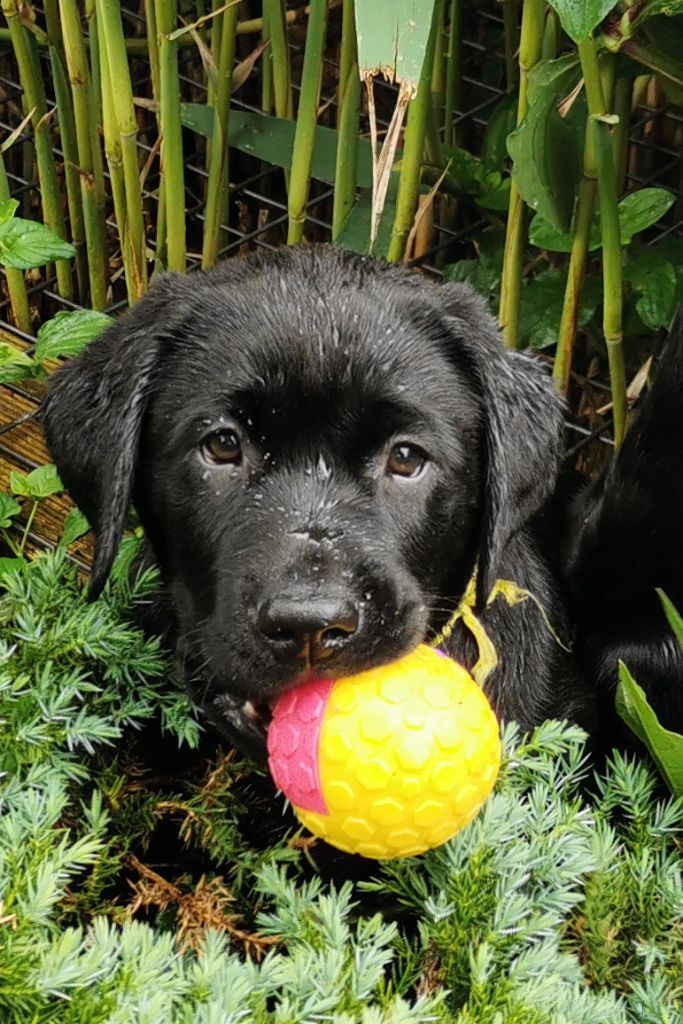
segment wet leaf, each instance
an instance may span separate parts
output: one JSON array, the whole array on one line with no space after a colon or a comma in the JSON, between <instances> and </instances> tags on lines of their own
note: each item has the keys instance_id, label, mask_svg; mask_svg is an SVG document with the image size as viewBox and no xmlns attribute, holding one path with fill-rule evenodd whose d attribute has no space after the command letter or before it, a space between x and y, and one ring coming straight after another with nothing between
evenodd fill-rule
<instances>
[{"instance_id":1,"label":"wet leaf","mask_svg":"<svg viewBox=\"0 0 683 1024\"><path fill-rule=\"evenodd\" d=\"M60 312L51 320L45 323L38 331L35 358L39 362L60 357L72 357L80 353L88 344L102 333L113 321L111 317L103 313L91 310L79 310L71 312Z\"/></svg>"},{"instance_id":2,"label":"wet leaf","mask_svg":"<svg viewBox=\"0 0 683 1024\"><path fill-rule=\"evenodd\" d=\"M594 30L615 6L614 0L549 0L549 4L558 14L562 27L574 42L579 42L589 37Z\"/></svg>"},{"instance_id":3,"label":"wet leaf","mask_svg":"<svg viewBox=\"0 0 683 1024\"><path fill-rule=\"evenodd\" d=\"M33 378L36 374L36 365L33 359L24 352L4 342L0 342L0 385L3 385Z\"/></svg>"},{"instance_id":4,"label":"wet leaf","mask_svg":"<svg viewBox=\"0 0 683 1024\"><path fill-rule=\"evenodd\" d=\"M561 117L556 105L575 87L579 74L576 58L540 62L529 74L529 108L523 121L507 138L508 151L513 162L513 177L522 197L530 208L540 213L556 230L565 232L570 226L581 166L583 142L583 129L577 116Z\"/></svg>"},{"instance_id":5,"label":"wet leaf","mask_svg":"<svg viewBox=\"0 0 683 1024\"><path fill-rule=\"evenodd\" d=\"M645 246L631 251L624 269L624 278L639 296L636 303L636 309L643 323L648 327L653 329L668 326L674 314L677 285L676 274L672 265L660 252Z\"/></svg>"},{"instance_id":6,"label":"wet leaf","mask_svg":"<svg viewBox=\"0 0 683 1024\"><path fill-rule=\"evenodd\" d=\"M0 203L0 225L7 223L14 215L19 205L19 201L15 199L8 199Z\"/></svg>"},{"instance_id":7,"label":"wet leaf","mask_svg":"<svg viewBox=\"0 0 683 1024\"><path fill-rule=\"evenodd\" d=\"M523 282L521 297L519 332L521 345L526 348L540 350L557 344L566 284L566 271L557 269L551 269ZM584 281L581 306L578 321L579 327L584 327L594 315L601 300L601 282L595 277L588 275Z\"/></svg>"},{"instance_id":8,"label":"wet leaf","mask_svg":"<svg viewBox=\"0 0 683 1024\"><path fill-rule=\"evenodd\" d=\"M21 511L21 505L17 502L13 496L5 492L0 492L0 528L6 529L10 527L12 519L18 515Z\"/></svg>"},{"instance_id":9,"label":"wet leaf","mask_svg":"<svg viewBox=\"0 0 683 1024\"><path fill-rule=\"evenodd\" d=\"M355 14L357 35L359 75L362 79L369 73L382 73L392 81L409 83L416 90L419 79L432 23L435 0L355 0Z\"/></svg>"},{"instance_id":10,"label":"wet leaf","mask_svg":"<svg viewBox=\"0 0 683 1024\"><path fill-rule=\"evenodd\" d=\"M635 235L656 223L667 212L674 202L675 196L666 189L652 187L638 190L630 193L621 199L619 203L619 216L620 232L622 245L627 245Z\"/></svg>"},{"instance_id":11,"label":"wet leaf","mask_svg":"<svg viewBox=\"0 0 683 1024\"><path fill-rule=\"evenodd\" d=\"M515 129L516 123L518 98L515 91L506 95L495 107L486 128L482 151L482 161L486 170L503 171L508 159L507 144L507 136Z\"/></svg>"},{"instance_id":12,"label":"wet leaf","mask_svg":"<svg viewBox=\"0 0 683 1024\"><path fill-rule=\"evenodd\" d=\"M619 680L616 696L616 710L622 719L647 748L674 794L678 796L683 796L683 736L664 728L649 704L645 693L632 676L624 664L620 662L619 671Z\"/></svg>"},{"instance_id":13,"label":"wet leaf","mask_svg":"<svg viewBox=\"0 0 683 1024\"><path fill-rule=\"evenodd\" d=\"M0 264L15 269L29 269L42 266L52 260L68 259L76 254L74 247L60 238L43 224L20 218L13 218L0 224Z\"/></svg>"},{"instance_id":14,"label":"wet leaf","mask_svg":"<svg viewBox=\"0 0 683 1024\"><path fill-rule=\"evenodd\" d=\"M63 492L64 488L55 466L50 464L39 467L27 475L14 472L10 472L10 487L14 494L31 498L37 500L43 499L55 494Z\"/></svg>"},{"instance_id":15,"label":"wet leaf","mask_svg":"<svg viewBox=\"0 0 683 1024\"><path fill-rule=\"evenodd\" d=\"M91 525L83 513L77 508L72 508L66 516L62 537L62 541L67 547L85 534L91 529Z\"/></svg>"}]
</instances>

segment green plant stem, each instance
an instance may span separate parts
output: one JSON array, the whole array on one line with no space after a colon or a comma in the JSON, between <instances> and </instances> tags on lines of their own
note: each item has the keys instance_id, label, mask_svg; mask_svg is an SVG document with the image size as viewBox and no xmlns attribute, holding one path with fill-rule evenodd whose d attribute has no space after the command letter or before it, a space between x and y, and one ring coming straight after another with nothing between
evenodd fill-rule
<instances>
[{"instance_id":1,"label":"green plant stem","mask_svg":"<svg viewBox=\"0 0 683 1024\"><path fill-rule=\"evenodd\" d=\"M461 29L461 0L450 0L450 7L448 41L446 56L446 77L444 107L444 140L447 145L455 145L457 141L456 132L454 121L455 112L459 104L461 77L461 52L462 48Z\"/></svg>"},{"instance_id":2,"label":"green plant stem","mask_svg":"<svg viewBox=\"0 0 683 1024\"><path fill-rule=\"evenodd\" d=\"M339 129L343 118L342 108L344 101L344 91L349 80L349 71L352 65L357 63L357 50L354 0L343 0L342 13L342 26L339 53L338 102L336 122Z\"/></svg>"},{"instance_id":3,"label":"green plant stem","mask_svg":"<svg viewBox=\"0 0 683 1024\"><path fill-rule=\"evenodd\" d=\"M507 345L513 348L518 347L519 331L519 316L523 269L523 260L527 236L526 209L513 177L511 184L502 276L499 315L499 323ZM527 112L528 75L541 56L544 26L544 0L525 0L523 7L519 55L519 92L517 116L517 125L521 124Z\"/></svg>"},{"instance_id":4,"label":"green plant stem","mask_svg":"<svg viewBox=\"0 0 683 1024\"><path fill-rule=\"evenodd\" d=\"M105 225L102 206L98 201L98 193L93 152L94 147L99 148L99 140L93 129L95 114L93 108L89 67L81 33L80 14L75 0L59 0L60 18L64 36L65 51L72 92L78 151L78 164L88 259L88 271L90 287L90 302L94 309L103 310L107 304L107 259ZM103 182L99 190L103 193Z\"/></svg>"},{"instance_id":5,"label":"green plant stem","mask_svg":"<svg viewBox=\"0 0 683 1024\"><path fill-rule=\"evenodd\" d=\"M31 510L27 519L18 551L18 556L23 558L33 522L39 506L39 501L34 499Z\"/></svg>"},{"instance_id":6,"label":"green plant stem","mask_svg":"<svg viewBox=\"0 0 683 1024\"><path fill-rule=\"evenodd\" d=\"M131 249L127 218L125 185L120 140L113 102L113 91L108 63L105 59L101 64L102 106L103 129L105 152L109 170L115 218L119 234L119 240L124 268L128 302L132 304L136 301L137 295L135 287L136 276ZM105 54L104 29L101 18L96 17L95 22L101 54Z\"/></svg>"},{"instance_id":7,"label":"green plant stem","mask_svg":"<svg viewBox=\"0 0 683 1024\"><path fill-rule=\"evenodd\" d=\"M97 20L102 23L103 32L101 39L105 46L111 92L112 107L116 121L120 144L126 195L126 220L130 243L131 270L133 274L132 292L136 299L144 295L147 285L146 243L143 217L137 148L137 124L121 18L121 11L118 0L97 0Z\"/></svg>"},{"instance_id":8,"label":"green plant stem","mask_svg":"<svg viewBox=\"0 0 683 1024\"><path fill-rule=\"evenodd\" d=\"M620 195L624 188L628 164L629 126L630 122L633 87L631 78L623 77L617 79L614 85L614 99L611 107L619 120L614 131L614 157L617 176L617 190ZM608 63L613 64L613 60Z\"/></svg>"},{"instance_id":9,"label":"green plant stem","mask_svg":"<svg viewBox=\"0 0 683 1024\"><path fill-rule=\"evenodd\" d=\"M288 200L288 244L297 244L303 240L306 209L310 186L310 180L322 76L327 16L327 0L311 0L301 81L301 87L293 148Z\"/></svg>"},{"instance_id":10,"label":"green plant stem","mask_svg":"<svg viewBox=\"0 0 683 1024\"><path fill-rule=\"evenodd\" d=\"M613 148L597 54L594 39L590 37L578 44L590 118L589 129L594 135L602 237L603 277L603 331L608 353L613 408L615 445L619 446L625 436L627 408L622 326L623 300L622 271L622 258L619 223L617 183Z\"/></svg>"},{"instance_id":11,"label":"green plant stem","mask_svg":"<svg viewBox=\"0 0 683 1024\"><path fill-rule=\"evenodd\" d=\"M276 117L291 119L293 115L293 99L292 95L290 54L287 37L287 12L285 11L284 0L263 0L263 7L268 19L268 27L270 42L269 53L273 75L274 104Z\"/></svg>"},{"instance_id":12,"label":"green plant stem","mask_svg":"<svg viewBox=\"0 0 683 1024\"><path fill-rule=\"evenodd\" d=\"M161 148L161 164L164 204L166 212L166 245L168 269L183 272L186 268L185 201L184 170L177 43L168 37L177 28L177 0L156 0L157 27L160 37L159 69Z\"/></svg>"},{"instance_id":13,"label":"green plant stem","mask_svg":"<svg viewBox=\"0 0 683 1024\"><path fill-rule=\"evenodd\" d=\"M85 0L85 13L88 30L87 36L83 38L84 45L89 48L90 56L91 84L91 100L97 125L101 127L103 122L102 105L101 66L101 52L96 22L96 5L95 0Z\"/></svg>"},{"instance_id":14,"label":"green plant stem","mask_svg":"<svg viewBox=\"0 0 683 1024\"><path fill-rule=\"evenodd\" d=\"M541 57L545 60L553 59L557 57L559 50L561 35L561 28L557 12L553 9L549 7L546 17L544 31Z\"/></svg>"},{"instance_id":15,"label":"green plant stem","mask_svg":"<svg viewBox=\"0 0 683 1024\"><path fill-rule=\"evenodd\" d=\"M234 61L238 7L233 4L221 14L220 62L218 68L218 80L214 112L214 135L212 140L206 201L202 255L202 267L206 268L214 264L218 254L222 224L228 213L229 184L228 171L229 154L228 137L232 75Z\"/></svg>"},{"instance_id":16,"label":"green plant stem","mask_svg":"<svg viewBox=\"0 0 683 1024\"><path fill-rule=\"evenodd\" d=\"M67 75L58 4L58 0L46 0L44 6L52 79L58 115L60 141L64 159L64 172L71 237L76 253L74 258L79 294L85 301L88 282L88 266L84 217L82 202L78 149L72 95Z\"/></svg>"},{"instance_id":17,"label":"green plant stem","mask_svg":"<svg viewBox=\"0 0 683 1024\"><path fill-rule=\"evenodd\" d=\"M594 147L587 137L584 154L583 175L579 188L571 253L570 257L553 372L554 379L561 392L566 395L569 387L575 339L577 330L589 246L590 230L594 212L597 189Z\"/></svg>"},{"instance_id":18,"label":"green plant stem","mask_svg":"<svg viewBox=\"0 0 683 1024\"><path fill-rule=\"evenodd\" d=\"M436 0L434 11L434 17L436 24L436 31L435 46L432 69L431 86L433 113L433 122L438 133L443 127L445 82L446 12L446 0Z\"/></svg>"},{"instance_id":19,"label":"green plant stem","mask_svg":"<svg viewBox=\"0 0 683 1024\"><path fill-rule=\"evenodd\" d=\"M504 42L506 77L506 86L507 92L512 92L516 88L518 77L518 68L516 58L519 46L518 7L517 0L502 0L502 8L504 31ZM524 0L525 4L529 0Z\"/></svg>"},{"instance_id":20,"label":"green plant stem","mask_svg":"<svg viewBox=\"0 0 683 1024\"><path fill-rule=\"evenodd\" d=\"M40 75L36 53L34 61L33 47L21 22L19 0L2 0L2 9L7 20L24 96L24 106L26 113L32 112L31 121L34 132L34 144L38 169L43 217L45 224L61 238L67 242L66 229L53 154L50 127L47 117L47 106L43 82ZM59 292L64 298L73 299L73 285L69 260L59 260L55 265Z\"/></svg>"},{"instance_id":21,"label":"green plant stem","mask_svg":"<svg viewBox=\"0 0 683 1024\"><path fill-rule=\"evenodd\" d=\"M14 324L25 333L31 333L31 320L24 272L16 268L3 267L7 285ZM9 185L2 151L0 148L0 202L5 202L11 198Z\"/></svg>"},{"instance_id":22,"label":"green plant stem","mask_svg":"<svg viewBox=\"0 0 683 1024\"><path fill-rule=\"evenodd\" d=\"M420 175L425 143L425 138L431 105L431 74L436 36L436 22L433 22L426 49L421 73L416 95L410 102L407 117L395 215L387 256L389 261L398 262L402 260L408 236L412 227L418 204Z\"/></svg>"},{"instance_id":23,"label":"green plant stem","mask_svg":"<svg viewBox=\"0 0 683 1024\"><path fill-rule=\"evenodd\" d=\"M273 111L273 70L272 63L268 49L265 49L261 67L262 71L261 78L261 110L268 115L272 115ZM264 12L262 36L262 42L269 47L270 34L268 23L267 13Z\"/></svg>"},{"instance_id":24,"label":"green plant stem","mask_svg":"<svg viewBox=\"0 0 683 1024\"><path fill-rule=\"evenodd\" d=\"M161 76L160 65L160 46L159 35L160 29L157 18L157 11L161 5L157 0L144 0L145 18L147 33L147 55L149 60L153 95L157 102L161 103L161 91L160 80ZM163 12L162 18L166 17Z\"/></svg>"},{"instance_id":25,"label":"green plant stem","mask_svg":"<svg viewBox=\"0 0 683 1024\"><path fill-rule=\"evenodd\" d=\"M357 64L352 63L348 69L347 78L342 90L336 159L332 228L332 239L336 240L355 201L357 181L358 140L361 88L361 83Z\"/></svg>"}]
</instances>

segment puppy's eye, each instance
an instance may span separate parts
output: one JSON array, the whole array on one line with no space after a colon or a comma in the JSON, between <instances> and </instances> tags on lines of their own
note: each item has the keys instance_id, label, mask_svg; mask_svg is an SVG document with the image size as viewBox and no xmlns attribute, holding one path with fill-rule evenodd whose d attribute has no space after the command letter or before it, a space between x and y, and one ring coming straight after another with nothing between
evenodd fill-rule
<instances>
[{"instance_id":1,"label":"puppy's eye","mask_svg":"<svg viewBox=\"0 0 683 1024\"><path fill-rule=\"evenodd\" d=\"M393 446L389 454L386 466L386 471L389 475L407 478L415 478L421 475L427 461L427 454L417 446L405 443L400 443Z\"/></svg>"},{"instance_id":2,"label":"puppy's eye","mask_svg":"<svg viewBox=\"0 0 683 1024\"><path fill-rule=\"evenodd\" d=\"M226 428L216 431L204 439L201 445L201 452L206 461L215 464L223 464L228 463L239 466L242 458L242 450L239 438L235 431Z\"/></svg>"}]
</instances>

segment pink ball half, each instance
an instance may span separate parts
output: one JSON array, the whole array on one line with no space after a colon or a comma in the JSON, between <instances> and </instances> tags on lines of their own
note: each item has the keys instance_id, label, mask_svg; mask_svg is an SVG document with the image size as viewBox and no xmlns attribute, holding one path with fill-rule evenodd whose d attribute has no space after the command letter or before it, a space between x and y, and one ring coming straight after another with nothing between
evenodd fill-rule
<instances>
[{"instance_id":1,"label":"pink ball half","mask_svg":"<svg viewBox=\"0 0 683 1024\"><path fill-rule=\"evenodd\" d=\"M328 700L335 680L313 678L284 694L275 705L268 730L267 743L269 768L275 783L295 807L327 815L328 809L322 792L319 771L319 747L321 731Z\"/></svg>"}]
</instances>

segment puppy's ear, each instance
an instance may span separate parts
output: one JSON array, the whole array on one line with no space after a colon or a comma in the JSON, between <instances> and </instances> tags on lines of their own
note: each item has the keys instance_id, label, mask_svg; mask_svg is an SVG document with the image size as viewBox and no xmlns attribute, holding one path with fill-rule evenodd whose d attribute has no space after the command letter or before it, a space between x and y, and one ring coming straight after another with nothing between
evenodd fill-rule
<instances>
[{"instance_id":1,"label":"puppy's ear","mask_svg":"<svg viewBox=\"0 0 683 1024\"><path fill-rule=\"evenodd\" d=\"M478 604L484 604L498 575L501 555L508 541L540 508L555 487L561 455L564 404L550 377L535 358L506 348L483 299L461 284L446 284L440 290L445 310L451 356L472 378L482 401L485 435L486 476L483 494L484 509L478 579Z\"/></svg>"},{"instance_id":2,"label":"puppy's ear","mask_svg":"<svg viewBox=\"0 0 683 1024\"><path fill-rule=\"evenodd\" d=\"M114 560L127 520L141 425L158 362L161 341L164 333L169 280L168 274L138 304L127 311L105 333L54 375L42 411L42 420L49 450L67 490L96 530L96 551L90 585L91 600L100 594Z\"/></svg>"}]
</instances>

